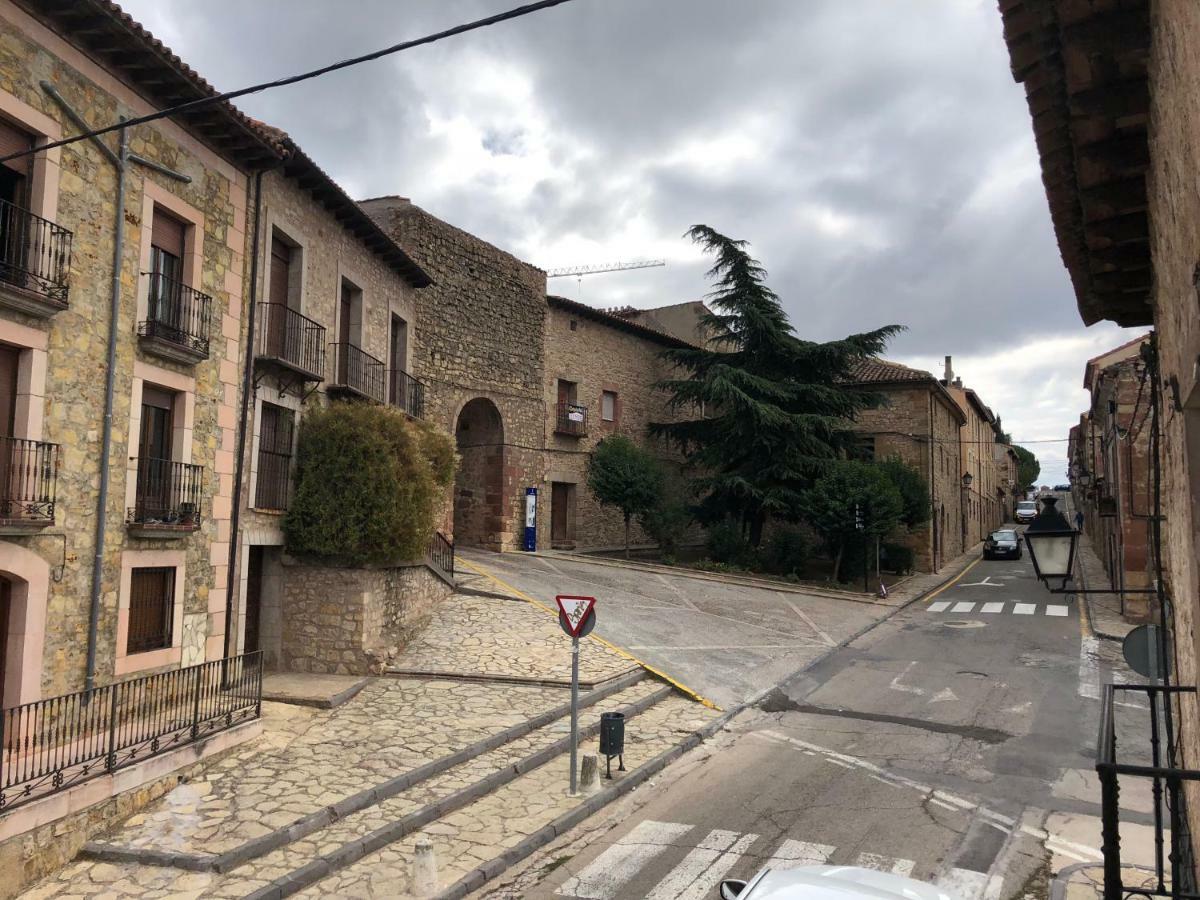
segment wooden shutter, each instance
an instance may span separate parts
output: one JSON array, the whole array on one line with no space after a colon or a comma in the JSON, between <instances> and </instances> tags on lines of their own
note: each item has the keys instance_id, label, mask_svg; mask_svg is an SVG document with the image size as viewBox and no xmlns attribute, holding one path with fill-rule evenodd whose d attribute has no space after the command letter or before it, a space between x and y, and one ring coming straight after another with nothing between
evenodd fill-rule
<instances>
[{"instance_id":1,"label":"wooden shutter","mask_svg":"<svg viewBox=\"0 0 1200 900\"><path fill-rule=\"evenodd\" d=\"M127 654L145 652L172 646L175 567L154 567L150 568L136 568L131 571L129 620L127 638Z\"/></svg>"},{"instance_id":2,"label":"wooden shutter","mask_svg":"<svg viewBox=\"0 0 1200 900\"><path fill-rule=\"evenodd\" d=\"M18 386L18 372L21 351L16 347L0 344L0 437L14 437L15 415Z\"/></svg>"},{"instance_id":3,"label":"wooden shutter","mask_svg":"<svg viewBox=\"0 0 1200 900\"><path fill-rule=\"evenodd\" d=\"M34 144L33 136L4 119L0 119L0 157L32 149ZM32 154L4 163L5 167L28 177L32 170Z\"/></svg>"},{"instance_id":4,"label":"wooden shutter","mask_svg":"<svg viewBox=\"0 0 1200 900\"><path fill-rule=\"evenodd\" d=\"M163 211L158 207L154 207L151 244L166 253L181 259L184 254L184 239L186 227L184 223Z\"/></svg>"},{"instance_id":5,"label":"wooden shutter","mask_svg":"<svg viewBox=\"0 0 1200 900\"><path fill-rule=\"evenodd\" d=\"M271 247L270 283L268 289L268 298L271 303L276 303L286 306L288 302L290 274L291 248L277 237L273 237Z\"/></svg>"}]
</instances>

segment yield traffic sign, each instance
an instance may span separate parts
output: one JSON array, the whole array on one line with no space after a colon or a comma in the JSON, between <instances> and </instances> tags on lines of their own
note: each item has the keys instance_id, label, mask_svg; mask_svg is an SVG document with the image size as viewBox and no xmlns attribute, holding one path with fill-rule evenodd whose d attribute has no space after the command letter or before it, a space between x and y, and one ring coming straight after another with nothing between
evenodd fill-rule
<instances>
[{"instance_id":1,"label":"yield traffic sign","mask_svg":"<svg viewBox=\"0 0 1200 900\"><path fill-rule=\"evenodd\" d=\"M596 602L595 598L564 595L557 595L556 602L562 615L560 620L564 628L571 637L576 638L580 636L592 612Z\"/></svg>"}]
</instances>

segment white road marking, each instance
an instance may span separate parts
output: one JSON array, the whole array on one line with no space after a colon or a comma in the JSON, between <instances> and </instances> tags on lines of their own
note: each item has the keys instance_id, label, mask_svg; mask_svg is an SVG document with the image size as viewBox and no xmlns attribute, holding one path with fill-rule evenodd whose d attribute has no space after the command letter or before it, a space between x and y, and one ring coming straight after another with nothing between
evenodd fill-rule
<instances>
[{"instance_id":1,"label":"white road marking","mask_svg":"<svg viewBox=\"0 0 1200 900\"><path fill-rule=\"evenodd\" d=\"M656 577L686 605L694 610L700 609L687 597L683 591L673 584L661 573L657 573Z\"/></svg>"},{"instance_id":2,"label":"white road marking","mask_svg":"<svg viewBox=\"0 0 1200 900\"><path fill-rule=\"evenodd\" d=\"M1100 699L1100 673L1097 659L1099 651L1099 643L1097 638L1089 636L1082 636L1080 646L1080 657L1078 673L1078 695L1084 698L1096 700Z\"/></svg>"},{"instance_id":3,"label":"white road marking","mask_svg":"<svg viewBox=\"0 0 1200 900\"><path fill-rule=\"evenodd\" d=\"M951 603L947 601L938 601L930 604L928 610L932 612L943 612L951 606Z\"/></svg>"},{"instance_id":4,"label":"white road marking","mask_svg":"<svg viewBox=\"0 0 1200 900\"><path fill-rule=\"evenodd\" d=\"M707 897L720 880L757 839L757 834L738 835L739 833L717 829L710 832L647 896L647 900L700 900Z\"/></svg>"},{"instance_id":5,"label":"white road marking","mask_svg":"<svg viewBox=\"0 0 1200 900\"><path fill-rule=\"evenodd\" d=\"M1037 604L1027 603L1015 603L1014 606L1013 613L1019 615L1031 615L1035 613L1037 608Z\"/></svg>"},{"instance_id":6,"label":"white road marking","mask_svg":"<svg viewBox=\"0 0 1200 900\"><path fill-rule=\"evenodd\" d=\"M856 864L861 867L883 872L888 872L907 877L911 874L915 865L914 861L906 859L894 858L865 852L858 855Z\"/></svg>"},{"instance_id":7,"label":"white road marking","mask_svg":"<svg viewBox=\"0 0 1200 900\"><path fill-rule=\"evenodd\" d=\"M988 881L984 895L984 900L999 900L1002 895L1003 879L1003 875L992 875Z\"/></svg>"},{"instance_id":8,"label":"white road marking","mask_svg":"<svg viewBox=\"0 0 1200 900\"><path fill-rule=\"evenodd\" d=\"M1004 585L990 581L991 576L985 576L981 582L960 584L959 587L985 586L994 587L1003 587Z\"/></svg>"},{"instance_id":9,"label":"white road marking","mask_svg":"<svg viewBox=\"0 0 1200 900\"><path fill-rule=\"evenodd\" d=\"M1068 606L1064 605L1047 605L1046 610L1046 615L1051 616L1068 616Z\"/></svg>"},{"instance_id":10,"label":"white road marking","mask_svg":"<svg viewBox=\"0 0 1200 900\"><path fill-rule=\"evenodd\" d=\"M909 673L913 667L917 665L917 661L911 661L903 672L894 677L890 683L890 687L894 690L923 696L926 692L924 689L909 685L901 684L901 679Z\"/></svg>"},{"instance_id":11,"label":"white road marking","mask_svg":"<svg viewBox=\"0 0 1200 900\"><path fill-rule=\"evenodd\" d=\"M784 601L795 613L800 618L813 629L813 631L823 639L829 647L836 646L836 642L791 600L780 595Z\"/></svg>"},{"instance_id":12,"label":"white road marking","mask_svg":"<svg viewBox=\"0 0 1200 900\"><path fill-rule=\"evenodd\" d=\"M976 603L970 602L957 602L950 611L958 613L969 613L973 611Z\"/></svg>"},{"instance_id":13,"label":"white road marking","mask_svg":"<svg viewBox=\"0 0 1200 900\"><path fill-rule=\"evenodd\" d=\"M789 839L785 839L775 851L772 857L765 862L764 866L773 869L783 870L810 865L824 865L836 848L832 846Z\"/></svg>"},{"instance_id":14,"label":"white road marking","mask_svg":"<svg viewBox=\"0 0 1200 900\"><path fill-rule=\"evenodd\" d=\"M822 643L814 640L801 643L749 645L689 645L685 646L671 645L627 645L626 650L670 650L693 651L730 651L772 649L787 649L808 648L814 646L823 646Z\"/></svg>"},{"instance_id":15,"label":"white road marking","mask_svg":"<svg viewBox=\"0 0 1200 900\"><path fill-rule=\"evenodd\" d=\"M958 868L952 868L937 879L935 884L960 900L984 900L985 891L989 885L989 879L987 873Z\"/></svg>"},{"instance_id":16,"label":"white road marking","mask_svg":"<svg viewBox=\"0 0 1200 900\"><path fill-rule=\"evenodd\" d=\"M647 820L640 823L626 835L603 852L578 874L567 880L556 892L560 895L579 898L583 900L611 900L619 895L625 883L650 861L668 849L672 842L692 830L693 826L675 823Z\"/></svg>"},{"instance_id":17,"label":"white road marking","mask_svg":"<svg viewBox=\"0 0 1200 900\"><path fill-rule=\"evenodd\" d=\"M987 602L982 604L980 612L989 614L1002 613L1005 605L1003 602Z\"/></svg>"},{"instance_id":18,"label":"white road marking","mask_svg":"<svg viewBox=\"0 0 1200 900\"><path fill-rule=\"evenodd\" d=\"M950 688L944 688L935 695L928 703L933 703L955 701L959 699Z\"/></svg>"}]
</instances>

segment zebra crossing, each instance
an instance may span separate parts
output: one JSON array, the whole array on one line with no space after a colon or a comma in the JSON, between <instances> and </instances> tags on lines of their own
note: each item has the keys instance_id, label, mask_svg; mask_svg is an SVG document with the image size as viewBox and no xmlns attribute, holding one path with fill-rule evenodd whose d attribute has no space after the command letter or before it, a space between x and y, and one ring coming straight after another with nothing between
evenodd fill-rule
<instances>
[{"instance_id":1,"label":"zebra crossing","mask_svg":"<svg viewBox=\"0 0 1200 900\"><path fill-rule=\"evenodd\" d=\"M989 601L985 602L963 601L936 601L928 604L927 611L934 613L946 612L958 614L969 613L977 613L987 615L1009 614L1014 615L1038 615L1040 610L1043 615L1053 617L1065 617L1069 615L1069 606L1060 604L1044 604L1009 601Z\"/></svg>"},{"instance_id":2,"label":"zebra crossing","mask_svg":"<svg viewBox=\"0 0 1200 900\"><path fill-rule=\"evenodd\" d=\"M816 865L851 865L912 878L916 861L869 852L839 853L835 846L786 838L775 846L763 846L758 834L715 829L705 833L688 824L645 820L619 839L556 890L557 895L578 900L608 900L631 896L626 886L645 870L655 872L675 862L646 895L647 900L703 900L714 897L721 881L737 868L737 877L748 878L764 866L777 870ZM932 882L943 891L945 900L997 900L1001 896L1002 878L963 868L946 868Z\"/></svg>"}]
</instances>

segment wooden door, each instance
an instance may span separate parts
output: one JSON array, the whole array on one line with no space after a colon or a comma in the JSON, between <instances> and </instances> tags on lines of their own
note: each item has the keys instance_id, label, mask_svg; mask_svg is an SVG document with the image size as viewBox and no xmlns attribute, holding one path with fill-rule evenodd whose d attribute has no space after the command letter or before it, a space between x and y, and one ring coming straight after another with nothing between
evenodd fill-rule
<instances>
[{"instance_id":1,"label":"wooden door","mask_svg":"<svg viewBox=\"0 0 1200 900\"><path fill-rule=\"evenodd\" d=\"M11 634L12 612L11 589L11 583L4 579L0 578L0 708L7 706L16 705L15 699L9 701L6 694L9 661L8 646Z\"/></svg>"},{"instance_id":2,"label":"wooden door","mask_svg":"<svg viewBox=\"0 0 1200 900\"><path fill-rule=\"evenodd\" d=\"M402 373L406 371L407 349L407 322L399 316L393 314L391 318L389 361L389 401L394 405L407 409L407 399L404 395L406 385Z\"/></svg>"},{"instance_id":3,"label":"wooden door","mask_svg":"<svg viewBox=\"0 0 1200 900\"><path fill-rule=\"evenodd\" d=\"M291 247L277 237L272 237L269 283L268 287L269 313L264 324L265 332L264 336L267 355L278 359L288 359L288 341L287 337L288 317L287 312L293 301L290 286Z\"/></svg>"},{"instance_id":4,"label":"wooden door","mask_svg":"<svg viewBox=\"0 0 1200 900\"><path fill-rule=\"evenodd\" d=\"M343 282L339 300L338 322L337 377L340 384L351 384L348 379L351 374L350 369L351 363L349 359L348 348L351 343L351 319L353 311L353 290Z\"/></svg>"},{"instance_id":5,"label":"wooden door","mask_svg":"<svg viewBox=\"0 0 1200 900\"><path fill-rule=\"evenodd\" d=\"M251 653L261 649L261 612L262 578L264 548L260 546L251 546L248 553L245 622L243 653Z\"/></svg>"},{"instance_id":6,"label":"wooden door","mask_svg":"<svg viewBox=\"0 0 1200 900\"><path fill-rule=\"evenodd\" d=\"M568 511L570 487L567 483L556 482L552 484L551 509L551 544L566 542L568 538Z\"/></svg>"},{"instance_id":7,"label":"wooden door","mask_svg":"<svg viewBox=\"0 0 1200 900\"><path fill-rule=\"evenodd\" d=\"M36 482L36 455L27 443L14 440L20 349L0 343L0 518L10 518L19 514L19 502L26 499L27 489L33 489L33 484L23 484L23 479Z\"/></svg>"},{"instance_id":8,"label":"wooden door","mask_svg":"<svg viewBox=\"0 0 1200 900\"><path fill-rule=\"evenodd\" d=\"M145 384L143 390L138 455L137 505L143 514L156 518L163 516L171 509L172 481L172 442L174 394Z\"/></svg>"}]
</instances>

